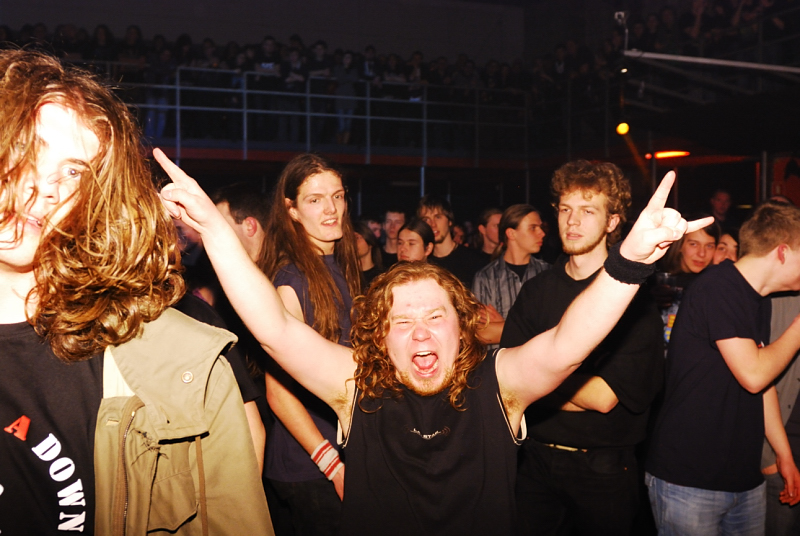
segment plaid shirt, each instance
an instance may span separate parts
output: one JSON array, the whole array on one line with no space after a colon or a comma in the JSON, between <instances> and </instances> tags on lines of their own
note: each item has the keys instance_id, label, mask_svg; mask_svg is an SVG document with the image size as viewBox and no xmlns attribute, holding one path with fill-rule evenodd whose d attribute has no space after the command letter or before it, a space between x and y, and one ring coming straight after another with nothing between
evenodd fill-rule
<instances>
[{"instance_id":1,"label":"plaid shirt","mask_svg":"<svg viewBox=\"0 0 800 536\"><path fill-rule=\"evenodd\" d=\"M505 318L514 303L523 283L552 266L531 256L522 280L508 267L502 256L501 256L476 273L473 283L473 292L480 303L492 306Z\"/></svg>"}]
</instances>

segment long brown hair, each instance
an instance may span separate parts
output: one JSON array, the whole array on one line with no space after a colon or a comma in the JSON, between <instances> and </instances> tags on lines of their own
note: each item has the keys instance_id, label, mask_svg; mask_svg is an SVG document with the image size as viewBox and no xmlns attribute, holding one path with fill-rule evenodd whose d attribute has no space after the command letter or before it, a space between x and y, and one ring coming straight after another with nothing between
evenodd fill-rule
<instances>
[{"instance_id":1,"label":"long brown hair","mask_svg":"<svg viewBox=\"0 0 800 536\"><path fill-rule=\"evenodd\" d=\"M309 297L314 309L314 329L327 339L336 342L340 339L339 312L343 307L344 302L332 276L326 268L319 249L313 245L303 225L291 218L285 199L296 203L301 185L311 176L326 172L332 173L341 179L341 173L329 162L321 156L313 154L301 154L291 160L286 166L280 176L273 195L268 223L265 232L265 239L270 241L262 249L258 264L267 277L273 280L281 268L292 263L305 275L309 286ZM346 280L351 296L356 297L360 292L360 274L352 225L347 209L342 215L342 238L336 241L334 248L334 257Z\"/></svg>"},{"instance_id":2,"label":"long brown hair","mask_svg":"<svg viewBox=\"0 0 800 536\"><path fill-rule=\"evenodd\" d=\"M136 337L144 323L156 318L182 295L184 287L180 273L180 259L174 225L162 207L140 144L140 134L125 105L91 75L79 69L64 67L54 58L35 52L15 50L0 52L0 167L3 171L0 195L0 226L15 225L30 200L20 200L17 193L30 173L35 173L40 142L35 135L39 111L44 104L55 103L74 111L82 123L99 138L100 150L83 175L73 196L74 204L63 220L43 237L34 260L35 285L26 299L35 307L29 319L39 334L47 339L55 354L67 361L86 359L109 345L117 345Z\"/></svg>"},{"instance_id":3,"label":"long brown hair","mask_svg":"<svg viewBox=\"0 0 800 536\"><path fill-rule=\"evenodd\" d=\"M378 276L373 282L367 294L355 299L353 311L353 324L351 336L356 364L355 385L360 390L359 407L365 398L376 400L382 398L387 391L396 396L402 394L395 367L388 355L385 340L390 328L390 313L393 302L393 288L419 280L432 279L448 293L458 316L461 339L459 353L454 364L454 374L449 393L450 405L459 410L464 404L464 390L471 387L469 383L470 375L485 358L486 350L476 335L480 320L480 305L469 290L450 272L438 266L422 262L409 262L395 264L389 271Z\"/></svg>"}]
</instances>

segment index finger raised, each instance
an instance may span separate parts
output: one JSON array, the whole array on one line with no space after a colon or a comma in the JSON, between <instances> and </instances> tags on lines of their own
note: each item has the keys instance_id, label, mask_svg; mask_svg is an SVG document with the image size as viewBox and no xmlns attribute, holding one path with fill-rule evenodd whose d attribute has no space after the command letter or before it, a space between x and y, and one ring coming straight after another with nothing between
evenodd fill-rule
<instances>
[{"instance_id":1,"label":"index finger raised","mask_svg":"<svg viewBox=\"0 0 800 536\"><path fill-rule=\"evenodd\" d=\"M196 182L190 177L179 167L159 148L153 148L153 155L155 159L161 166L174 183L182 187Z\"/></svg>"},{"instance_id":2,"label":"index finger raised","mask_svg":"<svg viewBox=\"0 0 800 536\"><path fill-rule=\"evenodd\" d=\"M670 191L674 183L676 175L674 171L669 171L662 180L648 203L647 208L650 209L663 209L666 205Z\"/></svg>"}]
</instances>

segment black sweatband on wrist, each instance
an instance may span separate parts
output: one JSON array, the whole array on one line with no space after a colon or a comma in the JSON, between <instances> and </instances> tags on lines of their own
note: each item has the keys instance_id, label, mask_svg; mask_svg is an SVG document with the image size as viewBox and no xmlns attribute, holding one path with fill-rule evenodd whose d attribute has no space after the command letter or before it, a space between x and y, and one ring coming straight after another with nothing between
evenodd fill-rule
<instances>
[{"instance_id":1,"label":"black sweatband on wrist","mask_svg":"<svg viewBox=\"0 0 800 536\"><path fill-rule=\"evenodd\" d=\"M626 284L634 284L639 285L645 282L648 277L655 271L655 265L632 261L623 257L620 252L620 242L611 247L608 252L608 256L604 263L605 270L609 276L616 280Z\"/></svg>"}]
</instances>

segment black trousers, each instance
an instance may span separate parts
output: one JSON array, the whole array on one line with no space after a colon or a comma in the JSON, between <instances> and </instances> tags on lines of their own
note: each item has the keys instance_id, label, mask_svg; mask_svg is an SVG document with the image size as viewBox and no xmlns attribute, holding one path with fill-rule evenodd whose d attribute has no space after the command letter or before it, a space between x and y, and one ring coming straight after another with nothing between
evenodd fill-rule
<instances>
[{"instance_id":1,"label":"black trousers","mask_svg":"<svg viewBox=\"0 0 800 536\"><path fill-rule=\"evenodd\" d=\"M335 536L338 532L341 514L341 502L335 490L334 485L325 478L310 481L289 483L274 480L270 481L279 498L288 503L295 536Z\"/></svg>"},{"instance_id":2,"label":"black trousers","mask_svg":"<svg viewBox=\"0 0 800 536\"><path fill-rule=\"evenodd\" d=\"M591 449L575 452L558 449L528 439L521 450L516 489L520 535L540 535L567 536L578 534L588 536L624 536L629 535L638 510L640 484L634 447Z\"/></svg>"}]
</instances>

